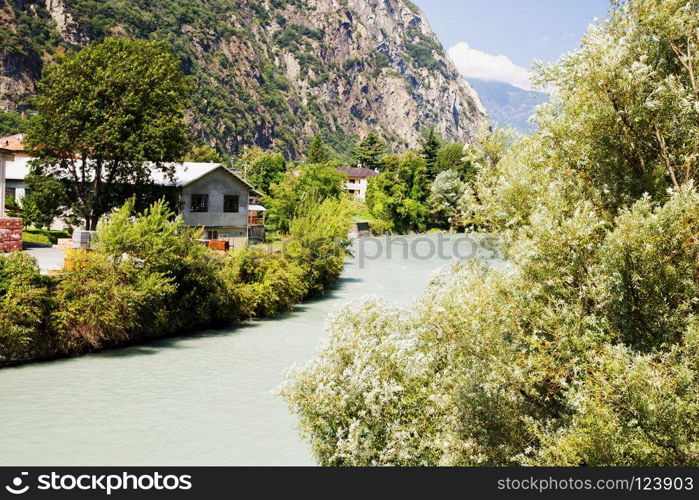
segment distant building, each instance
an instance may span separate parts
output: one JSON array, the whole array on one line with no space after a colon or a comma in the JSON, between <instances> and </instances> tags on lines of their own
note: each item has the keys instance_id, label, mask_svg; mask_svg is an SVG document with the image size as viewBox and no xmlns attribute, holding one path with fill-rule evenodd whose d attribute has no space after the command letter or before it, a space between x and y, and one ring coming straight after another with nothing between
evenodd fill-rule
<instances>
[{"instance_id":1,"label":"distant building","mask_svg":"<svg viewBox=\"0 0 699 500\"><path fill-rule=\"evenodd\" d=\"M6 161L5 176L5 185L3 191L5 196L5 200L13 199L16 203L21 204L21 200L27 193L25 178L29 172L29 162L32 158L25 156L15 156L13 160Z\"/></svg>"},{"instance_id":2,"label":"distant building","mask_svg":"<svg viewBox=\"0 0 699 500\"><path fill-rule=\"evenodd\" d=\"M15 159L29 158L29 153L25 150L23 143L24 139L24 134L20 133L2 137L0 137L0 148L6 149L14 153Z\"/></svg>"},{"instance_id":3,"label":"distant building","mask_svg":"<svg viewBox=\"0 0 699 500\"><path fill-rule=\"evenodd\" d=\"M379 176L379 172L375 170L363 167L339 167L338 169L348 176L348 180L345 184L345 189L357 198L365 201L368 184L368 180L372 177Z\"/></svg>"},{"instance_id":4,"label":"distant building","mask_svg":"<svg viewBox=\"0 0 699 500\"><path fill-rule=\"evenodd\" d=\"M7 189L6 182L6 162L9 160L13 160L14 156L14 152L11 150L3 148L0 148L0 219L5 217L6 189Z\"/></svg>"},{"instance_id":5,"label":"distant building","mask_svg":"<svg viewBox=\"0 0 699 500\"><path fill-rule=\"evenodd\" d=\"M254 190L250 192L248 203L248 238L253 242L265 242L266 208L259 203L262 196L258 191Z\"/></svg>"}]
</instances>

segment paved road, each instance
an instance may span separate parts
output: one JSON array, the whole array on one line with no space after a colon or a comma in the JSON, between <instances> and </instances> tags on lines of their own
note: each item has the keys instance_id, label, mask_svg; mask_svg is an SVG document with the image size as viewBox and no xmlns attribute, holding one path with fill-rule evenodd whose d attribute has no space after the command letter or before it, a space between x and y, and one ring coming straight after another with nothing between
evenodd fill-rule
<instances>
[{"instance_id":1,"label":"paved road","mask_svg":"<svg viewBox=\"0 0 699 500\"><path fill-rule=\"evenodd\" d=\"M25 245L24 251L37 259L40 269L43 274L47 274L49 270L59 270L63 268L64 252L65 251L46 246L38 246L33 245L29 247Z\"/></svg>"}]
</instances>

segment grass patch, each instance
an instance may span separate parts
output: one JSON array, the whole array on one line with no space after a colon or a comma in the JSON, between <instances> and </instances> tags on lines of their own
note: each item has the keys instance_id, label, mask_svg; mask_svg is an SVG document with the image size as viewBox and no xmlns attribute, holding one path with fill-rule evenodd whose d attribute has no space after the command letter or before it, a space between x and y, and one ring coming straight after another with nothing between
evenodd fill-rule
<instances>
[{"instance_id":1,"label":"grass patch","mask_svg":"<svg viewBox=\"0 0 699 500\"><path fill-rule=\"evenodd\" d=\"M47 230L32 228L25 228L22 235L24 243L44 244L51 245L56 244L59 238L69 238L72 236L69 232L62 230Z\"/></svg>"}]
</instances>

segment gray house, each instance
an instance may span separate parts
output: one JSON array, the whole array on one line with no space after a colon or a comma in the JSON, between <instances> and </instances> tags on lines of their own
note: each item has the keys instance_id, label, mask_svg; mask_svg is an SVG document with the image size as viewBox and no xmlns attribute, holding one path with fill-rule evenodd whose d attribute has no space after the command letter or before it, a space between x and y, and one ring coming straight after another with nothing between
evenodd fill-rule
<instances>
[{"instance_id":1,"label":"gray house","mask_svg":"<svg viewBox=\"0 0 699 500\"><path fill-rule=\"evenodd\" d=\"M181 213L186 224L190 226L203 227L206 232L205 238L227 240L235 247L246 244L249 236L254 235L258 240L260 234L264 235L264 226L256 220L251 224L249 213L249 198L260 194L250 184L231 170L218 163L197 163L186 162L174 164L174 181L164 178L155 180L160 184L177 188L180 196L182 209Z\"/></svg>"}]
</instances>

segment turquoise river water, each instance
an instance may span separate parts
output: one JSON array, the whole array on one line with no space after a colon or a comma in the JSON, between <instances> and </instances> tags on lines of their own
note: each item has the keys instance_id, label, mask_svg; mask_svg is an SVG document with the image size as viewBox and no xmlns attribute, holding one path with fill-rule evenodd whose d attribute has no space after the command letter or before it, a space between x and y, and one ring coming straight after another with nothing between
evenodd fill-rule
<instances>
[{"instance_id":1,"label":"turquoise river water","mask_svg":"<svg viewBox=\"0 0 699 500\"><path fill-rule=\"evenodd\" d=\"M85 356L0 370L0 465L305 465L314 463L308 444L300 439L295 418L288 410L284 400L273 393L290 367L308 362L325 339L325 319L335 307L369 294L382 296L391 302L408 306L424 288L433 272L452 263L451 242L440 257L436 251L437 236L406 239L413 251L406 259L402 253L407 244L397 240L391 244L392 254L389 258L385 239L364 242L364 252L355 247L355 257L349 258L340 282L322 298L299 305L290 313L274 319L253 322L222 331L208 331ZM473 253L472 245L467 243L458 250L461 256Z\"/></svg>"}]
</instances>

